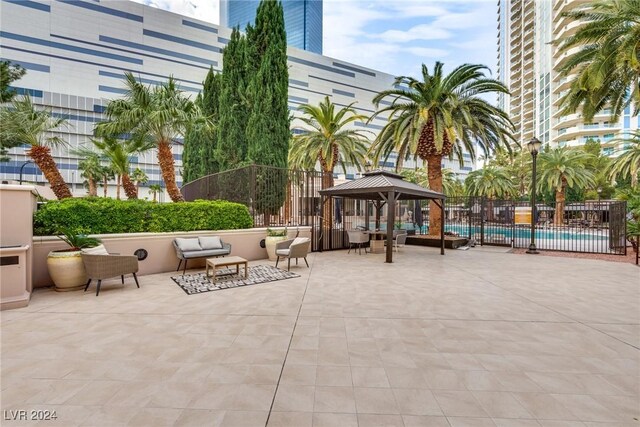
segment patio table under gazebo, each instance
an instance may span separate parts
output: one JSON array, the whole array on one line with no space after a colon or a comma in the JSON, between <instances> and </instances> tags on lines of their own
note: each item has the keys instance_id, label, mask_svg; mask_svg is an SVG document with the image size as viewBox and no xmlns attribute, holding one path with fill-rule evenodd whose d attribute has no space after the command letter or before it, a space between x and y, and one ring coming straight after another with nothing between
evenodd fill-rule
<instances>
[{"instance_id":1,"label":"patio table under gazebo","mask_svg":"<svg viewBox=\"0 0 640 427\"><path fill-rule=\"evenodd\" d=\"M442 210L440 240L441 254L444 255L445 238L444 233L444 201L446 197L444 194L430 190L413 183L404 180L403 176L387 171L379 170L363 173L363 177L332 187L318 191L323 199L323 205L326 197L336 197L383 202L387 204L387 230L390 224L394 224L395 205L398 200L432 200ZM391 263L393 255L393 233L388 232L386 238L387 242L385 262Z\"/></svg>"}]
</instances>

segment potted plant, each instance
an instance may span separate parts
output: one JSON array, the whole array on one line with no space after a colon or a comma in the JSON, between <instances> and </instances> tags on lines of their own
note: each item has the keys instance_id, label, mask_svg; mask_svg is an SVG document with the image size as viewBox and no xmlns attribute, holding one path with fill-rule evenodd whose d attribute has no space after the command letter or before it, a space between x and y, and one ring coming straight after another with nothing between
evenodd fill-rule
<instances>
[{"instance_id":1,"label":"potted plant","mask_svg":"<svg viewBox=\"0 0 640 427\"><path fill-rule=\"evenodd\" d=\"M288 235L288 231L286 227L282 230L275 230L267 227L267 236L265 240L265 245L267 252L269 260L274 261L276 260L275 248L277 243L281 241L286 240Z\"/></svg>"},{"instance_id":2,"label":"potted plant","mask_svg":"<svg viewBox=\"0 0 640 427\"><path fill-rule=\"evenodd\" d=\"M88 280L81 257L82 249L96 247L101 245L101 240L81 234L74 233L67 229L63 229L58 237L70 246L69 248L60 250L51 251L48 255L47 260L47 264L50 276L54 282L56 291L71 291L83 288Z\"/></svg>"}]
</instances>

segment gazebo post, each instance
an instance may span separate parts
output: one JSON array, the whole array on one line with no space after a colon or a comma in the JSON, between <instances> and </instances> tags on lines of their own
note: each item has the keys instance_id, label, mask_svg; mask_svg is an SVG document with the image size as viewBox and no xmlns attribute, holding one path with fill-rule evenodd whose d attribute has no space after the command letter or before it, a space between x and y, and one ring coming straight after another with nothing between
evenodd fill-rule
<instances>
[{"instance_id":1,"label":"gazebo post","mask_svg":"<svg viewBox=\"0 0 640 427\"><path fill-rule=\"evenodd\" d=\"M396 202L395 197L395 191L389 191L387 198L387 223L386 238L387 242L386 253L386 263L392 263L393 245L393 234L395 218L395 206Z\"/></svg>"},{"instance_id":2,"label":"gazebo post","mask_svg":"<svg viewBox=\"0 0 640 427\"><path fill-rule=\"evenodd\" d=\"M444 206L445 201L444 199L440 199L441 219L441 255L444 255L445 253L445 208L444 210L445 204Z\"/></svg>"}]
</instances>

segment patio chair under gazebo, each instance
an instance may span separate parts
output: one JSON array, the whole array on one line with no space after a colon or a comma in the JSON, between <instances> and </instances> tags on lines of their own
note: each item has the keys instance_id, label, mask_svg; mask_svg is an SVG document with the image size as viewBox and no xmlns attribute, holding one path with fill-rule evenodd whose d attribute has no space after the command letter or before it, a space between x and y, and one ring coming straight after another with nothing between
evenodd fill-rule
<instances>
[{"instance_id":1,"label":"patio chair under gazebo","mask_svg":"<svg viewBox=\"0 0 640 427\"><path fill-rule=\"evenodd\" d=\"M387 204L387 229L390 230L394 223L395 205L398 200L433 200L442 211L440 240L441 254L444 255L445 240L444 231L444 205L445 195L422 187L404 180L402 176L394 173L382 170L369 171L361 178L319 191L324 200L327 197L339 197L360 200L370 200ZM393 255L393 233L387 232L386 262L391 263ZM383 206L378 205L378 209Z\"/></svg>"}]
</instances>

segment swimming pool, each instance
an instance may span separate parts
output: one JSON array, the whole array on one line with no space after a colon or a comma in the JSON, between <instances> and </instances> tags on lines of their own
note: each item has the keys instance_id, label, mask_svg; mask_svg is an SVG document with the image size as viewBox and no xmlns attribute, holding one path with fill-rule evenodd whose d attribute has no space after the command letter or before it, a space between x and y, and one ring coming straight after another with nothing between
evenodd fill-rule
<instances>
[{"instance_id":1,"label":"swimming pool","mask_svg":"<svg viewBox=\"0 0 640 427\"><path fill-rule=\"evenodd\" d=\"M588 232L573 232L562 230L554 230L536 229L535 235L536 239L550 239L573 240L608 240L608 236L604 235L599 235ZM531 239L531 234L530 229L524 228L515 228L489 225L484 227L484 236L493 235L504 236L505 239ZM452 224L450 225L445 225L445 231L454 232L462 236L468 236L471 230L471 235L478 235L482 232L480 226L471 226L463 224ZM423 233L428 232L428 225L423 226Z\"/></svg>"}]
</instances>

